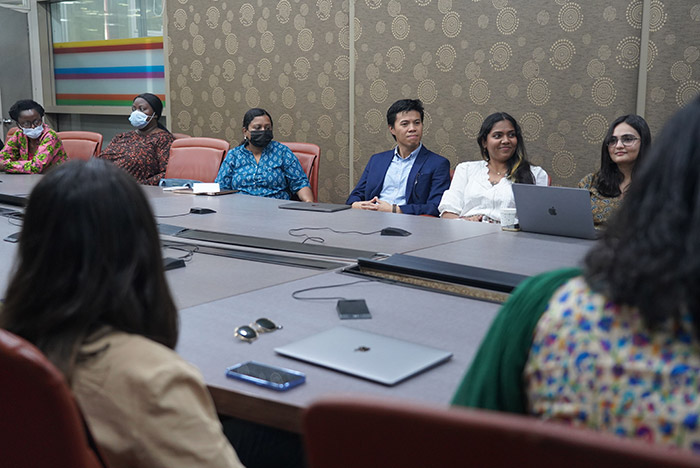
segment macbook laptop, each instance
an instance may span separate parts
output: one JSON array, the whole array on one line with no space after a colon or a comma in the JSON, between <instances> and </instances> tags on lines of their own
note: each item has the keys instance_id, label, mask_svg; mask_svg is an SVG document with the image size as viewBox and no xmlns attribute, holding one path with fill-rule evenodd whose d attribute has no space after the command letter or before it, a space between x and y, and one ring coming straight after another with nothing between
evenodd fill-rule
<instances>
[{"instance_id":1,"label":"macbook laptop","mask_svg":"<svg viewBox=\"0 0 700 468\"><path fill-rule=\"evenodd\" d=\"M526 184L513 184L513 190L520 228L523 231L555 235L588 239L594 239L598 236L594 226L589 191L585 189L563 187L541 186Z\"/></svg>"},{"instance_id":2,"label":"macbook laptop","mask_svg":"<svg viewBox=\"0 0 700 468\"><path fill-rule=\"evenodd\" d=\"M314 203L298 202L292 202L279 205L279 209L284 209L305 211L326 212L333 212L350 209L352 205L312 202Z\"/></svg>"},{"instance_id":3,"label":"macbook laptop","mask_svg":"<svg viewBox=\"0 0 700 468\"><path fill-rule=\"evenodd\" d=\"M275 349L276 353L391 386L450 359L453 353L442 350L381 335L342 326L338 326L307 338Z\"/></svg>"}]
</instances>

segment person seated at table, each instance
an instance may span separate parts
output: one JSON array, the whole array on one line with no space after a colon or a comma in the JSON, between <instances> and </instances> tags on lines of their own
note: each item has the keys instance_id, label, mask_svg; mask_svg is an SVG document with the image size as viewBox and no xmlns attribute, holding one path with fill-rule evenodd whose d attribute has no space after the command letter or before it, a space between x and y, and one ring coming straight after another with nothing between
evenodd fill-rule
<instances>
[{"instance_id":1,"label":"person seated at table","mask_svg":"<svg viewBox=\"0 0 700 468\"><path fill-rule=\"evenodd\" d=\"M4 146L0 151L0 170L9 173L43 173L48 169L67 160L67 156L61 141L56 132L43 122L44 108L34 100L19 100L10 107L9 114L11 119L15 121L20 129L10 136Z\"/></svg>"},{"instance_id":2,"label":"person seated at table","mask_svg":"<svg viewBox=\"0 0 700 468\"><path fill-rule=\"evenodd\" d=\"M170 150L174 137L159 121L162 114L163 106L161 101L156 95L149 93L144 93L137 96L133 101L131 114L129 120L135 130L117 134L106 148L97 157L109 160L133 176L140 184L149 185L157 185L164 176L169 158Z\"/></svg>"},{"instance_id":3,"label":"person seated at table","mask_svg":"<svg viewBox=\"0 0 700 468\"><path fill-rule=\"evenodd\" d=\"M535 415L545 419L559 420L625 437L700 450L700 404L698 380L700 373L700 240L700 96L670 119L645 160L641 163L618 211L612 216L601 240L586 256L583 272L577 269L558 270L525 280L500 310L453 399L453 404Z\"/></svg>"},{"instance_id":4,"label":"person seated at table","mask_svg":"<svg viewBox=\"0 0 700 468\"><path fill-rule=\"evenodd\" d=\"M437 205L443 193L449 185L449 160L427 149L422 143L424 109L421 100L405 99L394 102L387 112L388 128L397 144L394 149L373 155L366 166L357 184L345 202L356 209L411 214L417 215L426 214L437 216Z\"/></svg>"},{"instance_id":5,"label":"person seated at table","mask_svg":"<svg viewBox=\"0 0 700 468\"><path fill-rule=\"evenodd\" d=\"M588 174L579 182L578 187L589 190L590 194L594 223L596 227L604 227L611 213L618 208L632 180L637 163L641 161L651 144L651 133L645 120L640 116L631 114L618 117L610 126L601 148L601 160L600 169L595 173Z\"/></svg>"},{"instance_id":6,"label":"person seated at table","mask_svg":"<svg viewBox=\"0 0 700 468\"><path fill-rule=\"evenodd\" d=\"M211 398L199 372L174 352L178 336L178 316L164 274L160 243L152 212L142 190L126 172L102 160L71 161L51 171L31 192L20 237L16 269L9 283L0 319L0 326L36 345L62 373L70 385L97 443L109 466L150 467L241 467L236 453L224 435Z\"/></svg>"},{"instance_id":7,"label":"person seated at table","mask_svg":"<svg viewBox=\"0 0 700 468\"><path fill-rule=\"evenodd\" d=\"M222 190L234 190L250 195L281 199L289 199L295 194L302 202L314 202L308 179L298 159L288 147L273 140L273 124L271 116L265 109L253 108L244 113L242 130L244 138L241 144L228 152L219 170L215 182L219 183Z\"/></svg>"},{"instance_id":8,"label":"person seated at table","mask_svg":"<svg viewBox=\"0 0 700 468\"><path fill-rule=\"evenodd\" d=\"M477 140L483 160L463 162L457 165L450 187L444 194L439 205L440 216L444 218L459 218L472 221L500 223L500 213L502 208L514 208L515 204L512 189L512 183L548 185L549 179L547 173L540 167L531 165L527 159L524 141L520 126L512 116L503 111L489 115L483 122Z\"/></svg>"}]
</instances>

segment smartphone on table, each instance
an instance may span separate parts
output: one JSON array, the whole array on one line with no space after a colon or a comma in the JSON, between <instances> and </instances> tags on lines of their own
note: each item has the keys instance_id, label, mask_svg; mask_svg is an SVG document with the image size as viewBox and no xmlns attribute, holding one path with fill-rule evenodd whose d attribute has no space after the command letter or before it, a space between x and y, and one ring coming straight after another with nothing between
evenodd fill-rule
<instances>
[{"instance_id":1,"label":"smartphone on table","mask_svg":"<svg viewBox=\"0 0 700 468\"><path fill-rule=\"evenodd\" d=\"M284 391L304 383L306 379L305 374L292 370L260 363L252 361L237 364L226 369L226 377L242 380L279 391Z\"/></svg>"}]
</instances>

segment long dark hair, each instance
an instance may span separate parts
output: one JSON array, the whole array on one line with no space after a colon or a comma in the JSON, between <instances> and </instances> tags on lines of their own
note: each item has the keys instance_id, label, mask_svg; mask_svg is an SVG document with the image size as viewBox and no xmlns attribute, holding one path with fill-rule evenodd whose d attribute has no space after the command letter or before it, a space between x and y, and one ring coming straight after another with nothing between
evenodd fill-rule
<instances>
[{"instance_id":1,"label":"long dark hair","mask_svg":"<svg viewBox=\"0 0 700 468\"><path fill-rule=\"evenodd\" d=\"M508 169L506 177L510 180L517 183L534 184L535 181L530 169L530 164L527 158L522 131L516 120L510 114L503 112L500 112L489 115L483 122L477 138L477 142L479 146L482 158L488 162L491 158L484 144L494 125L499 122L506 120L511 123L516 133L517 143L513 156L506 162Z\"/></svg>"},{"instance_id":2,"label":"long dark hair","mask_svg":"<svg viewBox=\"0 0 700 468\"><path fill-rule=\"evenodd\" d=\"M156 118L158 128L170 133L169 131L159 120L162 115L163 108L163 104L159 97L154 94L150 93L141 93L133 99L141 98L147 101L148 103L154 111L154 113L157 117Z\"/></svg>"},{"instance_id":3,"label":"long dark hair","mask_svg":"<svg viewBox=\"0 0 700 468\"><path fill-rule=\"evenodd\" d=\"M616 197L620 196L621 192L619 187L623 180L624 176L615 162L611 160L608 144L616 127L621 123L625 123L631 126L640 136L640 146L638 155L634 166L632 175L634 180L635 171L639 164L644 158L646 153L651 145L651 133L647 123L641 116L633 114L628 114L617 118L610 126L601 147L601 162L599 171L594 175L593 184L601 195L608 197Z\"/></svg>"},{"instance_id":4,"label":"long dark hair","mask_svg":"<svg viewBox=\"0 0 700 468\"><path fill-rule=\"evenodd\" d=\"M265 110L261 108L251 108L244 114L242 128L247 129L252 121L257 117L262 116L267 116L270 120L271 128L273 128L273 121L271 115ZM244 145L249 141L245 138L241 141L240 145Z\"/></svg>"},{"instance_id":5,"label":"long dark hair","mask_svg":"<svg viewBox=\"0 0 700 468\"><path fill-rule=\"evenodd\" d=\"M643 162L638 164L634 182L625 196L618 212L612 217L602 240L590 251L585 260L585 276L589 285L617 304L637 307L648 325L652 327L672 317L678 318L683 311L689 311L693 318L696 334L700 334L700 221L700 116L700 96L669 120ZM683 137L678 136L679 129L683 130Z\"/></svg>"},{"instance_id":6,"label":"long dark hair","mask_svg":"<svg viewBox=\"0 0 700 468\"><path fill-rule=\"evenodd\" d=\"M0 316L0 326L32 342L59 368L70 382L80 346L91 332L105 325L126 332L144 336L171 348L175 347L178 335L177 312L164 276L160 244L152 212L142 190L130 176L109 162L96 158L87 161L72 161L57 167L40 181L30 195L20 237L17 263L6 293L6 301Z\"/></svg>"}]
</instances>

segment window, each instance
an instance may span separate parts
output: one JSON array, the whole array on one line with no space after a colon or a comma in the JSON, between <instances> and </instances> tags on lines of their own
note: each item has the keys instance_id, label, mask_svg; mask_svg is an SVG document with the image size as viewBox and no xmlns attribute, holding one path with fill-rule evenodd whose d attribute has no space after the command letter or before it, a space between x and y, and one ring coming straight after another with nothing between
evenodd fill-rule
<instances>
[{"instance_id":1,"label":"window","mask_svg":"<svg viewBox=\"0 0 700 468\"><path fill-rule=\"evenodd\" d=\"M49 8L53 51L53 74L56 106L130 106L134 96L144 92L155 93L165 102L165 89L163 43L163 0L72 0L51 3Z\"/></svg>"}]
</instances>

